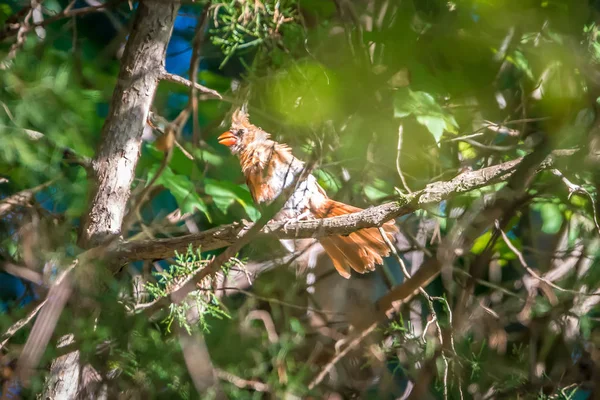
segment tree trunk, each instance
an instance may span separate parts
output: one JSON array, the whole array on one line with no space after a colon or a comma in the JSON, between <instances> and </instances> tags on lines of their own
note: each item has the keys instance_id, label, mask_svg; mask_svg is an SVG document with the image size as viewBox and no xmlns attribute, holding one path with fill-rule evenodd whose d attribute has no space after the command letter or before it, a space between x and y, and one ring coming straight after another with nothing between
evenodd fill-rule
<instances>
[{"instance_id":1,"label":"tree trunk","mask_svg":"<svg viewBox=\"0 0 600 400\"><path fill-rule=\"evenodd\" d=\"M161 74L164 70L164 58L179 6L177 1L147 0L139 3L131 33L125 48L120 71L107 118L103 127L102 138L96 157L93 161L94 185L89 210L83 225L80 241L83 248L98 244L115 235L120 235L123 220L140 151L142 134Z\"/></svg>"},{"instance_id":2,"label":"tree trunk","mask_svg":"<svg viewBox=\"0 0 600 400\"><path fill-rule=\"evenodd\" d=\"M90 247L121 233L121 228L140 151L142 134L164 64L167 45L171 36L176 16L180 5L177 1L155 0L139 1L134 21L121 63L121 67L108 114L102 132L102 139L96 156L92 164L94 177L90 206L82 227L80 243L83 247ZM85 367L82 373L78 351L59 357L53 361L42 399L105 398L105 388L96 388L95 395L85 388L91 379L85 379Z\"/></svg>"}]
</instances>

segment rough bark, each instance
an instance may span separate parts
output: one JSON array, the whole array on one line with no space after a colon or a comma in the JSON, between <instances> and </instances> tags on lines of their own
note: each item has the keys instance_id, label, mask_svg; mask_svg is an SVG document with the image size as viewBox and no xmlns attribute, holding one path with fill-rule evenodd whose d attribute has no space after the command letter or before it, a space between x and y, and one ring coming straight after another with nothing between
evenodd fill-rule
<instances>
[{"instance_id":1,"label":"rough bark","mask_svg":"<svg viewBox=\"0 0 600 400\"><path fill-rule=\"evenodd\" d=\"M81 232L80 243L83 247L89 247L121 233L121 228L140 151L142 134L159 80L164 70L164 60L167 46L180 3L173 1L155 1L147 0L139 3L131 33L125 49L120 71L107 118L103 127L101 144L92 165L94 186L89 209Z\"/></svg>"},{"instance_id":2,"label":"rough bark","mask_svg":"<svg viewBox=\"0 0 600 400\"><path fill-rule=\"evenodd\" d=\"M180 5L177 1L146 0L139 2L131 32L125 49L117 82L102 133L102 140L96 156L92 163L93 186L89 210L82 227L80 243L83 247L89 247L102 242L120 233L132 182L140 152L142 134L160 77L164 70L164 59L176 16ZM86 393L85 382L73 377L81 377L81 368L78 353L74 352L65 355L53 361L42 399L69 399L81 397L93 398L94 394ZM66 383L65 377L70 377Z\"/></svg>"}]
</instances>

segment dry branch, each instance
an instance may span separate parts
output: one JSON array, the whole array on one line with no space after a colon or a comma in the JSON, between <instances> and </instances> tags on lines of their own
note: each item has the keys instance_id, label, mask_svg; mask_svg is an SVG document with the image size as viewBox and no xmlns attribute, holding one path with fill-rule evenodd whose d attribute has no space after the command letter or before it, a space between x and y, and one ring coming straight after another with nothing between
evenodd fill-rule
<instances>
[{"instance_id":1,"label":"dry branch","mask_svg":"<svg viewBox=\"0 0 600 400\"><path fill-rule=\"evenodd\" d=\"M309 389L312 389L323 381L323 380L327 375L343 357L356 347L377 328L378 324L379 323L375 322L362 331L355 337L351 340L347 346L329 361L319 373L309 384Z\"/></svg>"},{"instance_id":2,"label":"dry branch","mask_svg":"<svg viewBox=\"0 0 600 400\"><path fill-rule=\"evenodd\" d=\"M221 379L226 381L242 389L246 389L248 388L260 392L270 392L271 390L270 385L254 380L249 380L241 378L226 371L218 369L216 369L217 376Z\"/></svg>"}]
</instances>

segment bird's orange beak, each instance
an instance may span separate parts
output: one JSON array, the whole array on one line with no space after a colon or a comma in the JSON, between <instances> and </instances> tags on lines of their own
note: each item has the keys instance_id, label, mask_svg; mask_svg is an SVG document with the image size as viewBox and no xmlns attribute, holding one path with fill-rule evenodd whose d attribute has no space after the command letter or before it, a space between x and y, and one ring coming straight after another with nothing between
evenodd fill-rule
<instances>
[{"instance_id":1,"label":"bird's orange beak","mask_svg":"<svg viewBox=\"0 0 600 400\"><path fill-rule=\"evenodd\" d=\"M229 131L226 131L218 137L218 142L223 145L230 147L237 143L237 138Z\"/></svg>"}]
</instances>

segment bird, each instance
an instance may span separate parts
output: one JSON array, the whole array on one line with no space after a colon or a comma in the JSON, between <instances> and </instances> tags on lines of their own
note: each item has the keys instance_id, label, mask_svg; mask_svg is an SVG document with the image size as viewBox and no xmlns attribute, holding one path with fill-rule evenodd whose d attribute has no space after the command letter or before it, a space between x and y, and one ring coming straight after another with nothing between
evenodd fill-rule
<instances>
[{"instance_id":1,"label":"bird","mask_svg":"<svg viewBox=\"0 0 600 400\"><path fill-rule=\"evenodd\" d=\"M264 130L250 123L245 107L234 109L231 119L230 129L219 136L217 141L222 145L227 146L231 152L239 158L241 169L254 202L259 205L269 205L291 185L295 183L294 190L279 212L273 217L273 221L298 221L311 218L318 219L344 215L362 211L362 209L329 198L324 190L312 174L303 174L305 163L294 156L289 146L271 139L271 135ZM335 268L340 275L347 279L351 277L351 269L361 274L374 270L376 265L383 265L383 257L389 256L390 250L379 229L374 227L362 229L345 236L325 236L317 239L332 261ZM393 235L399 230L391 219L382 225L383 231L389 240L393 241Z\"/></svg>"}]
</instances>

